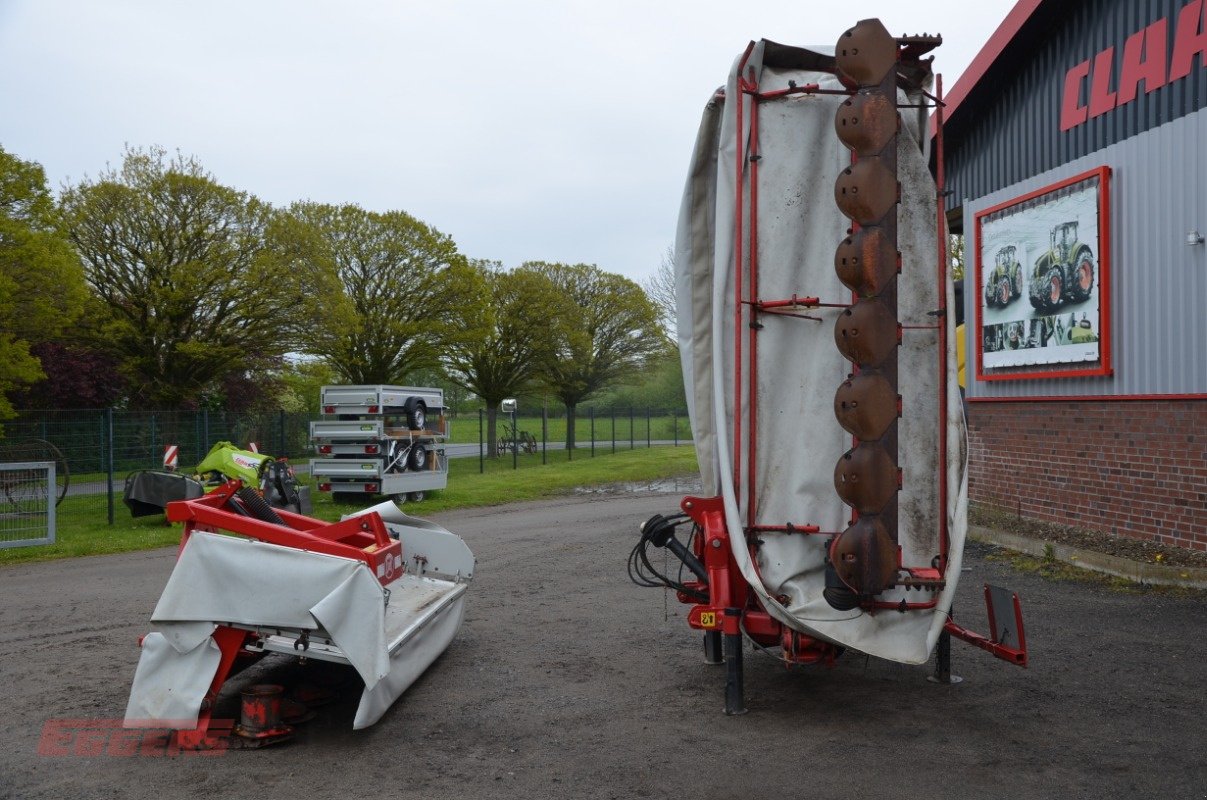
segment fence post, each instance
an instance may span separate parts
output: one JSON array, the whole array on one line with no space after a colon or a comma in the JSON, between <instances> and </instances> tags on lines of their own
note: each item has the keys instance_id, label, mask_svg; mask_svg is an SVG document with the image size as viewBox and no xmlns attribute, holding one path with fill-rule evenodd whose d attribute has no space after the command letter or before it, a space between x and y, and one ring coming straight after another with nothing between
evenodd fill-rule
<instances>
[{"instance_id":1,"label":"fence post","mask_svg":"<svg viewBox=\"0 0 1207 800\"><path fill-rule=\"evenodd\" d=\"M674 446L677 447L678 446L677 423L677 412L672 412L672 422L673 434Z\"/></svg>"},{"instance_id":2,"label":"fence post","mask_svg":"<svg viewBox=\"0 0 1207 800\"><path fill-rule=\"evenodd\" d=\"M630 450L634 449L635 445L634 432L634 410L632 406L630 406L629 413L629 422L630 444Z\"/></svg>"},{"instance_id":3,"label":"fence post","mask_svg":"<svg viewBox=\"0 0 1207 800\"><path fill-rule=\"evenodd\" d=\"M150 417L150 459L154 459L156 454L160 452L157 441L157 415L153 412Z\"/></svg>"},{"instance_id":4,"label":"fence post","mask_svg":"<svg viewBox=\"0 0 1207 800\"><path fill-rule=\"evenodd\" d=\"M612 454L615 454L616 450L615 411L614 405L611 409L611 446Z\"/></svg>"},{"instance_id":5,"label":"fence post","mask_svg":"<svg viewBox=\"0 0 1207 800\"><path fill-rule=\"evenodd\" d=\"M276 451L278 457L290 457L290 454L286 452L286 414L283 409L278 411L279 431L279 446Z\"/></svg>"},{"instance_id":6,"label":"fence post","mask_svg":"<svg viewBox=\"0 0 1207 800\"><path fill-rule=\"evenodd\" d=\"M651 425L651 409L647 406L646 412L647 442L647 449L652 448Z\"/></svg>"},{"instance_id":7,"label":"fence post","mask_svg":"<svg viewBox=\"0 0 1207 800\"><path fill-rule=\"evenodd\" d=\"M479 458L480 474L484 473L485 454L483 425L484 409L479 408L478 412L479 430Z\"/></svg>"},{"instance_id":8,"label":"fence post","mask_svg":"<svg viewBox=\"0 0 1207 800\"><path fill-rule=\"evenodd\" d=\"M107 441L106 451L107 457L108 520L108 524L113 526L115 519L114 486L114 439L113 408L107 408L105 412L105 433Z\"/></svg>"},{"instance_id":9,"label":"fence post","mask_svg":"<svg viewBox=\"0 0 1207 800\"><path fill-rule=\"evenodd\" d=\"M511 413L512 429L513 470L518 469L518 436L517 413L514 409Z\"/></svg>"},{"instance_id":10,"label":"fence post","mask_svg":"<svg viewBox=\"0 0 1207 800\"><path fill-rule=\"evenodd\" d=\"M547 464L547 429L548 425L547 410L547 406L543 406L542 411L542 465Z\"/></svg>"},{"instance_id":11,"label":"fence post","mask_svg":"<svg viewBox=\"0 0 1207 800\"><path fill-rule=\"evenodd\" d=\"M202 411L203 439L203 443L202 456L209 451L210 446L209 409L205 407Z\"/></svg>"},{"instance_id":12,"label":"fence post","mask_svg":"<svg viewBox=\"0 0 1207 800\"><path fill-rule=\"evenodd\" d=\"M595 423L594 406L589 407L590 419L590 431L591 443L590 454L593 459L595 453Z\"/></svg>"}]
</instances>

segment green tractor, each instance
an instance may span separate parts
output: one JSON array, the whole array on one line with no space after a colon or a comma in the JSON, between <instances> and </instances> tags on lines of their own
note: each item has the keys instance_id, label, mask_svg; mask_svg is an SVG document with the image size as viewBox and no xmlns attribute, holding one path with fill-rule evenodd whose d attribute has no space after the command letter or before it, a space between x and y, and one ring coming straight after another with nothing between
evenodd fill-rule
<instances>
[{"instance_id":1,"label":"green tractor","mask_svg":"<svg viewBox=\"0 0 1207 800\"><path fill-rule=\"evenodd\" d=\"M1078 222L1073 221L1060 224L1051 230L1051 249L1036 261L1029 284L1029 299L1034 308L1051 312L1067 302L1080 302L1089 299L1094 282L1095 264L1092 251L1088 245L1079 241L1077 234Z\"/></svg>"},{"instance_id":2,"label":"green tractor","mask_svg":"<svg viewBox=\"0 0 1207 800\"><path fill-rule=\"evenodd\" d=\"M1022 278L1021 265L1016 256L1016 246L1010 245L999 249L995 256L995 263L984 289L985 302L988 307L1004 307L1022 294Z\"/></svg>"}]
</instances>

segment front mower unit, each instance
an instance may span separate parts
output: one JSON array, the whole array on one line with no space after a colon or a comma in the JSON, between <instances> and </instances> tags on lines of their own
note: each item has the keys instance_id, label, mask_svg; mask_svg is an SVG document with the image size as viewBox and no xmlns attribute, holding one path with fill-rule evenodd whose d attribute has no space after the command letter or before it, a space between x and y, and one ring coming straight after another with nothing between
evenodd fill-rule
<instances>
[{"instance_id":1,"label":"front mower unit","mask_svg":"<svg viewBox=\"0 0 1207 800\"><path fill-rule=\"evenodd\" d=\"M220 690L232 675L271 653L351 667L365 683L353 727L370 726L451 642L462 620L464 596L474 571L474 558L462 540L434 524L402 514L390 503L331 524L269 506L259 493L235 479L200 499L170 503L167 518L185 524L177 563L152 616L153 631L145 636L126 714L126 727L173 728L181 748L262 746L289 738L290 719L307 716L296 700L283 699L273 690L245 692L240 722L229 742L211 734L210 725Z\"/></svg>"},{"instance_id":2,"label":"front mower unit","mask_svg":"<svg viewBox=\"0 0 1207 800\"><path fill-rule=\"evenodd\" d=\"M671 587L690 608L688 624L705 632L705 661L727 664L726 713L742 713L742 637L762 648L779 647L787 664L832 664L847 648L903 663L925 663L936 644L957 635L1011 662L1026 665L1026 652L1017 597L1004 628L1018 635L981 637L948 621L967 525L964 426L955 373L943 212L942 91L923 56L942 41L936 36L892 37L878 19L863 20L840 37L833 56L765 41L751 43L705 112L682 208L675 263L680 299L678 327L705 496L684 498L681 513L648 521L629 563L636 583ZM677 579L659 572L646 553L650 547L666 547L685 565ZM928 109L935 109L936 177L930 175L926 146ZM674 533L681 524L693 530L684 542ZM1005 623L1007 608L994 603L992 612Z\"/></svg>"}]
</instances>

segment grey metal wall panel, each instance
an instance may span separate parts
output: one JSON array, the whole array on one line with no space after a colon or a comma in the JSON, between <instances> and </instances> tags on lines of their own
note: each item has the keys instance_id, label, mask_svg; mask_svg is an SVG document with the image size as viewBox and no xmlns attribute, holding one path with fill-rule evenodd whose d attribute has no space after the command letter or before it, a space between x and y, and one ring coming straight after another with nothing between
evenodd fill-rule
<instances>
[{"instance_id":1,"label":"grey metal wall panel","mask_svg":"<svg viewBox=\"0 0 1207 800\"><path fill-rule=\"evenodd\" d=\"M1161 18L1168 19L1167 54L1172 52L1179 13L1189 0L1048 0L953 115L950 126L945 128L947 184L954 193L948 197L947 208L957 208L962 197L979 197L1207 107L1207 66L1201 56L1196 57L1189 76L1148 93L1142 88L1135 100L1064 132L1060 132L1060 112L1066 71L1110 46L1116 47L1110 85L1114 90L1119 84L1123 44L1130 35ZM1083 91L1089 93L1089 80Z\"/></svg>"},{"instance_id":2,"label":"grey metal wall panel","mask_svg":"<svg viewBox=\"0 0 1207 800\"><path fill-rule=\"evenodd\" d=\"M1207 155L1203 153L1207 137L1207 113L1204 109L976 199L964 199L964 221L971 279L974 220L976 212L1102 165L1110 166L1110 288L1113 377L981 382L975 381L975 315L972 304L980 300L975 286L965 292L969 397L1101 396L1122 395L1207 394L1207 245L1187 246L1187 232L1194 230L1207 234Z\"/></svg>"}]
</instances>

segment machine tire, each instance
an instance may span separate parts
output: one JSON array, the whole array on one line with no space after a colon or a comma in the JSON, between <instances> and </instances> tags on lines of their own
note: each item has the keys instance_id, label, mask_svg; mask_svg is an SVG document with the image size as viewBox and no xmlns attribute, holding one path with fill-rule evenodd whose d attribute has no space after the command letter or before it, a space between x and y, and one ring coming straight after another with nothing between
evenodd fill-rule
<instances>
[{"instance_id":1,"label":"machine tire","mask_svg":"<svg viewBox=\"0 0 1207 800\"><path fill-rule=\"evenodd\" d=\"M422 502L425 498L425 492L422 491L410 492L408 498L412 502Z\"/></svg>"},{"instance_id":2,"label":"machine tire","mask_svg":"<svg viewBox=\"0 0 1207 800\"><path fill-rule=\"evenodd\" d=\"M426 470L428 466L429 456L429 452L427 446L422 443L416 443L412 447L408 457L408 466L412 471L421 472Z\"/></svg>"},{"instance_id":3,"label":"machine tire","mask_svg":"<svg viewBox=\"0 0 1207 800\"><path fill-rule=\"evenodd\" d=\"M406 411L407 425L412 430L424 430L426 422L426 406L424 402L416 398L409 398L404 407Z\"/></svg>"},{"instance_id":4,"label":"machine tire","mask_svg":"<svg viewBox=\"0 0 1207 800\"><path fill-rule=\"evenodd\" d=\"M1014 298L1021 296L1022 290L1022 284L1021 265L1016 262L1010 278L1011 282L1012 296Z\"/></svg>"},{"instance_id":5,"label":"machine tire","mask_svg":"<svg viewBox=\"0 0 1207 800\"><path fill-rule=\"evenodd\" d=\"M407 501L408 497L408 493L397 493L389 496L390 500L399 506L404 505Z\"/></svg>"}]
</instances>

